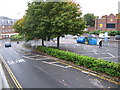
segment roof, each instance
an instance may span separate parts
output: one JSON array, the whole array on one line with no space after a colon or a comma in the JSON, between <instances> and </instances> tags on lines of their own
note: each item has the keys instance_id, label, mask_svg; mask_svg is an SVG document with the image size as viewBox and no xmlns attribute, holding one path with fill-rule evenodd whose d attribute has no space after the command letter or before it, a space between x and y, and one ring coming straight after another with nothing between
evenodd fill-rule
<instances>
[{"instance_id":1,"label":"roof","mask_svg":"<svg viewBox=\"0 0 120 90\"><path fill-rule=\"evenodd\" d=\"M0 25L12 25L19 19L12 19L4 16L0 16Z\"/></svg>"}]
</instances>

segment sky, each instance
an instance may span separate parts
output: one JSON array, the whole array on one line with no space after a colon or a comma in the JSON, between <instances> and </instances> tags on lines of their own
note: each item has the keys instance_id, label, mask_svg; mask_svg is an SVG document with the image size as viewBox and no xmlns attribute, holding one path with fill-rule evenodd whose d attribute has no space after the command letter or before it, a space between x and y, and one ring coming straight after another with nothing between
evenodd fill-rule
<instances>
[{"instance_id":1,"label":"sky","mask_svg":"<svg viewBox=\"0 0 120 90\"><path fill-rule=\"evenodd\" d=\"M115 14L119 13L118 12L118 3L120 0L74 0L72 1L76 1L75 2L80 4L83 15L87 13L91 13L95 15L95 16L99 16L100 17L104 15L108 15L112 13ZM25 10L27 10L27 3L32 1L34 0L1 0L0 3L0 16L3 16L14 19L18 19L22 18L25 13Z\"/></svg>"}]
</instances>

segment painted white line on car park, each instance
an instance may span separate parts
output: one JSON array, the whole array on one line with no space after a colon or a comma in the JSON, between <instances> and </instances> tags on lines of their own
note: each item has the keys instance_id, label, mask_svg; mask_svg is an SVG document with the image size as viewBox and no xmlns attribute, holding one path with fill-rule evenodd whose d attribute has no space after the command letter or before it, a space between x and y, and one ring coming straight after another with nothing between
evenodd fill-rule
<instances>
[{"instance_id":1,"label":"painted white line on car park","mask_svg":"<svg viewBox=\"0 0 120 90\"><path fill-rule=\"evenodd\" d=\"M85 49L86 51L86 47L82 47Z\"/></svg>"},{"instance_id":2,"label":"painted white line on car park","mask_svg":"<svg viewBox=\"0 0 120 90\"><path fill-rule=\"evenodd\" d=\"M75 44L77 46L81 46L79 44Z\"/></svg>"},{"instance_id":3,"label":"painted white line on car park","mask_svg":"<svg viewBox=\"0 0 120 90\"><path fill-rule=\"evenodd\" d=\"M114 58L115 56L110 53L107 53Z\"/></svg>"},{"instance_id":4,"label":"painted white line on car park","mask_svg":"<svg viewBox=\"0 0 120 90\"><path fill-rule=\"evenodd\" d=\"M92 51L96 54L99 54L95 51Z\"/></svg>"},{"instance_id":5,"label":"painted white line on car park","mask_svg":"<svg viewBox=\"0 0 120 90\"><path fill-rule=\"evenodd\" d=\"M97 59L109 58L119 58L117 57L102 57L100 58Z\"/></svg>"}]
</instances>

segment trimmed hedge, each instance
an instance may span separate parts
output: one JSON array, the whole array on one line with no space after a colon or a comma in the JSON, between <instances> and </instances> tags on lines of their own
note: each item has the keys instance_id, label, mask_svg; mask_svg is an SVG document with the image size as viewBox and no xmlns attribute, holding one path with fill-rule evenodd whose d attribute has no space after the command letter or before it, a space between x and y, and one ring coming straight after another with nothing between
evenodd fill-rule
<instances>
[{"instance_id":1,"label":"trimmed hedge","mask_svg":"<svg viewBox=\"0 0 120 90\"><path fill-rule=\"evenodd\" d=\"M99 72L108 74L109 76L113 76L119 78L120 78L120 63L115 63L111 61L107 61L100 59L93 58L88 56L79 55L72 52L62 50L48 47L38 46L37 49L38 50L42 52L46 53L57 58L62 59L69 61L71 61L76 64L79 65L84 66L91 69L92 70Z\"/></svg>"}]
</instances>

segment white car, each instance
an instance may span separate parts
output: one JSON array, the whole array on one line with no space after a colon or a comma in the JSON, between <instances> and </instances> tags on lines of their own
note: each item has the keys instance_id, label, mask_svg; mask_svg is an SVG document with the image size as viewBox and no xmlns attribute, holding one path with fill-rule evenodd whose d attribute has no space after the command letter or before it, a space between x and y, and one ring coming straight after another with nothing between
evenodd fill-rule
<instances>
[{"instance_id":1,"label":"white car","mask_svg":"<svg viewBox=\"0 0 120 90\"><path fill-rule=\"evenodd\" d=\"M105 38L105 34L99 34L99 38L105 39L103 38ZM110 39L110 36L107 36L108 39Z\"/></svg>"}]
</instances>

